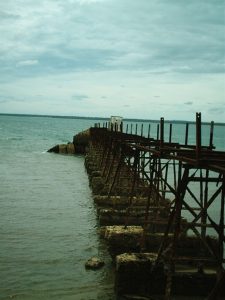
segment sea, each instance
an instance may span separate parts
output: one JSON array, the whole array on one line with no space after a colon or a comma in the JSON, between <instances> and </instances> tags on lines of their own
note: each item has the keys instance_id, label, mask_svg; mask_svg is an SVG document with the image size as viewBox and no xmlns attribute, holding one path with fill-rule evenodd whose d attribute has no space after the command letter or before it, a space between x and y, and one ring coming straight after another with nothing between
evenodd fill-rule
<instances>
[{"instance_id":1,"label":"sea","mask_svg":"<svg viewBox=\"0 0 225 300\"><path fill-rule=\"evenodd\" d=\"M115 299L114 288L114 267L109 256L105 242L99 238L99 230L96 210L89 185L87 174L84 167L84 155L60 155L46 152L52 147L57 144L67 143L73 140L74 135L94 125L104 121L98 119L46 116L12 115L0 115L0 299L33 300L37 299L87 300L96 299L111 300ZM141 130L142 121L136 119L132 129L131 127L132 121L123 122L134 132L136 128L143 131L143 135L147 135L151 123L151 133L156 136L157 122L145 122ZM220 124L214 128L214 144L218 150L225 150L225 127ZM85 262L92 256L101 257L105 262L105 266L97 271L85 270ZM178 123L173 126L173 137L177 142L184 140L185 124ZM208 144L210 125L206 124L203 128L203 143ZM190 133L190 139L194 140L194 128ZM169 129L168 124L164 134L168 136Z\"/></svg>"}]
</instances>

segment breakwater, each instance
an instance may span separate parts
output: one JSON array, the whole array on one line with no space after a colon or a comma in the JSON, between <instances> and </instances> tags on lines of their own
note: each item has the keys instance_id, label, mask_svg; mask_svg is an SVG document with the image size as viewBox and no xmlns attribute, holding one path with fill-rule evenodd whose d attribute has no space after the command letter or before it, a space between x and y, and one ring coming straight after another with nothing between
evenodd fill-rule
<instances>
[{"instance_id":1,"label":"breakwater","mask_svg":"<svg viewBox=\"0 0 225 300\"><path fill-rule=\"evenodd\" d=\"M161 118L156 140L149 134L147 138L142 135L133 134L116 129L112 130L105 124L90 129L90 141L85 163L98 212L101 236L107 241L110 253L116 264L116 273L115 288L118 295L138 295L142 297L149 297L153 295L164 295L164 299L171 299L172 295L199 296L207 296L209 300L218 297L224 297L224 241L224 208L225 174L225 152L215 150L213 144L213 121L211 125L208 145L202 145L201 134L201 114L197 113L196 118L196 139L194 144L188 144L188 124L184 134L185 140L184 144L176 143L171 141L172 125L170 127L171 133L167 142L164 138L164 119ZM212 214L211 209L215 203L220 208L216 217Z\"/></svg>"},{"instance_id":2,"label":"breakwater","mask_svg":"<svg viewBox=\"0 0 225 300\"><path fill-rule=\"evenodd\" d=\"M202 144L202 134L201 113L196 113L195 138L194 143L189 143L189 124L185 125L184 144L172 140L172 123L169 131L168 140L165 139L163 117L157 127L157 133L153 139L149 129L147 137L143 136L143 129L138 136L136 128L134 134L126 128L123 133L123 128L109 127L107 123L90 128L88 132L88 144L85 144L85 164L97 209L100 227L100 234L107 242L109 251L116 266L115 288L117 295L128 299L142 297L148 298L156 295L160 295L169 300L174 295L182 295L190 297L203 296L209 299L223 299L225 293L224 288L224 245L225 241L224 234L225 159L225 152L216 150L213 143L213 136L214 122L211 123L208 139L208 144ZM79 137L73 141L79 146Z\"/></svg>"}]
</instances>

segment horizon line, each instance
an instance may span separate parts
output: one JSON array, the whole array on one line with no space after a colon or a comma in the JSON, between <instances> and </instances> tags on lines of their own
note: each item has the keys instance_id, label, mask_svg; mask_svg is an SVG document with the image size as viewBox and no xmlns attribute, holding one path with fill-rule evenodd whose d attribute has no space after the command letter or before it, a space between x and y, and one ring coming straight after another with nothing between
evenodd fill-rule
<instances>
[{"instance_id":1,"label":"horizon line","mask_svg":"<svg viewBox=\"0 0 225 300\"><path fill-rule=\"evenodd\" d=\"M21 116L28 117L43 117L58 118L77 119L81 119L100 120L107 120L109 121L111 116L109 117L101 117L93 116L95 117L87 116L82 116L62 115L57 115L41 114L21 113L0 113L0 115L11 116L16 116L23 117ZM160 118L159 120L153 119L149 119L131 118L123 118L124 121L152 122L154 123L159 122L160 122ZM175 120L165 120L164 118L164 122L167 123L171 122L178 123L188 123L193 124L197 123L195 121L179 120L173 119ZM215 122L213 121L209 122L205 121L202 121L202 124L212 124L210 123L213 122L214 122L215 125L224 125L225 127L225 123L221 122Z\"/></svg>"}]
</instances>

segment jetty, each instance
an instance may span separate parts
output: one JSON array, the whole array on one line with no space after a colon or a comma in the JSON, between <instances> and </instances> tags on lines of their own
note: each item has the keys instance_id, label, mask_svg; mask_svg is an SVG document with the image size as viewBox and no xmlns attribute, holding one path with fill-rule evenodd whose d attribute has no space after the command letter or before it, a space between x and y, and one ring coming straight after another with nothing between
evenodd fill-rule
<instances>
[{"instance_id":1,"label":"jetty","mask_svg":"<svg viewBox=\"0 0 225 300\"><path fill-rule=\"evenodd\" d=\"M82 147L77 149L85 149L85 164L98 215L101 237L106 240L110 254L115 264L115 290L118 296L122 296L126 299L153 299L154 295L161 295L164 299L169 300L175 295L187 296L190 298L200 296L208 300L225 299L225 238L224 234L225 180L225 151L215 149L213 142L214 134L214 123L211 121L207 145L202 143L202 128L201 113L196 113L195 128L195 140L190 142L189 135L189 123L187 123L183 134L184 142L180 144L173 135L173 123L169 124L169 133L165 139L165 120L161 118L157 127L157 132L154 139L149 125L147 136L143 134L143 124L138 133L137 125L124 128L122 122L97 124L88 130L88 141L82 137ZM79 144L78 139L74 141Z\"/></svg>"}]
</instances>

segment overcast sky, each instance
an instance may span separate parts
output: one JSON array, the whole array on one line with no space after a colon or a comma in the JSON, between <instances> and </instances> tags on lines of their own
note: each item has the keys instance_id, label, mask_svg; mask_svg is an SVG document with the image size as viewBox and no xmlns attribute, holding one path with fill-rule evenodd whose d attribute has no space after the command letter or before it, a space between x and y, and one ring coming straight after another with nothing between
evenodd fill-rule
<instances>
[{"instance_id":1,"label":"overcast sky","mask_svg":"<svg viewBox=\"0 0 225 300\"><path fill-rule=\"evenodd\" d=\"M155 119L162 117L166 119L195 120L195 112L202 112L202 121L225 121L225 0L6 0L0 0L0 113L21 113L109 117L111 115L120 115L124 117Z\"/></svg>"}]
</instances>

